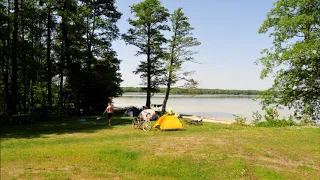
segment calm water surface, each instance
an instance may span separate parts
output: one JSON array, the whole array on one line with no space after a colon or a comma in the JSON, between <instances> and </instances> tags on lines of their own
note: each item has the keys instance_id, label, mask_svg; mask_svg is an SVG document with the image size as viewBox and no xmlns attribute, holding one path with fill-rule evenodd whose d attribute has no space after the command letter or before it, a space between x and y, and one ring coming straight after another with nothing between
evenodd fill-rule
<instances>
[{"instance_id":1,"label":"calm water surface","mask_svg":"<svg viewBox=\"0 0 320 180\"><path fill-rule=\"evenodd\" d=\"M221 119L234 119L233 113L235 114L247 117L249 121L252 120L252 112L258 110L261 112L261 106L259 105L259 101L255 101L251 100L256 96L236 95L199 95L195 96L177 95L171 95L168 101L167 108L172 108L176 112L183 114L189 114L203 116L207 116L216 118ZM124 107L133 105L134 106L141 107L145 105L146 99L146 94L124 94L123 96L114 99L114 107ZM160 94L157 94L151 97L151 103L156 104L163 104L164 95ZM290 110L279 110L280 116L290 116Z\"/></svg>"}]
</instances>

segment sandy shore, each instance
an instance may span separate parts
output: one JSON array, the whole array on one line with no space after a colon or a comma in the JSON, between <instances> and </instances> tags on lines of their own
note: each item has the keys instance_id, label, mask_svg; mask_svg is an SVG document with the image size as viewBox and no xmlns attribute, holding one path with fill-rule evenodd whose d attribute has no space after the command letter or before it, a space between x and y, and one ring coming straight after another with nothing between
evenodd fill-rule
<instances>
[{"instance_id":1,"label":"sandy shore","mask_svg":"<svg viewBox=\"0 0 320 180\"><path fill-rule=\"evenodd\" d=\"M186 119L195 120L202 120L203 122L218 123L227 124L231 124L237 121L235 121L235 120L219 118L215 118L204 116L199 116L189 115L185 115L181 114L181 117ZM128 108L119 107L115 107L115 110L125 110ZM247 124L249 124L248 122Z\"/></svg>"},{"instance_id":2,"label":"sandy shore","mask_svg":"<svg viewBox=\"0 0 320 180\"><path fill-rule=\"evenodd\" d=\"M231 124L237 121L234 120L226 119L222 119L218 118L220 119L213 118L202 116L197 116L189 115L191 116L187 115L182 115L182 118L194 120L201 120L201 118L203 122L219 123L226 124Z\"/></svg>"}]
</instances>

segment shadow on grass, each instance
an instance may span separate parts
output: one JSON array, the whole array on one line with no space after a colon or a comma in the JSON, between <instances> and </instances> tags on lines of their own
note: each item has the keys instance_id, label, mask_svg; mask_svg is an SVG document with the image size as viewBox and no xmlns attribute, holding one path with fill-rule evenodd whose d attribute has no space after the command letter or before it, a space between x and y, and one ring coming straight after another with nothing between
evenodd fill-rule
<instances>
[{"instance_id":1,"label":"shadow on grass","mask_svg":"<svg viewBox=\"0 0 320 180\"><path fill-rule=\"evenodd\" d=\"M92 116L74 117L63 116L65 117L61 117L51 118L51 120L43 121L45 120L39 121L35 121L31 124L27 124L17 125L15 124L1 125L0 130L0 138L36 138L42 135L47 134L57 134L76 133L80 132L87 133L91 133L95 132L99 130L107 129L111 129L118 125L123 125L131 123L130 118L112 117L112 125L108 127L108 121L105 117L99 120L94 120ZM79 119L85 119L85 122L80 122Z\"/></svg>"}]
</instances>

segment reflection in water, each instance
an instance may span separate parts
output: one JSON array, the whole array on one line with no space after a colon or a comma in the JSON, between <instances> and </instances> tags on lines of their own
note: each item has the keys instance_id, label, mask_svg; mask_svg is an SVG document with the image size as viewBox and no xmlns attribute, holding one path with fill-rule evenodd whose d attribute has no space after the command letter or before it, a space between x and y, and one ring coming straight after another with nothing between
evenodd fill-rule
<instances>
[{"instance_id":1,"label":"reflection in water","mask_svg":"<svg viewBox=\"0 0 320 180\"><path fill-rule=\"evenodd\" d=\"M167 108L173 108L174 111L183 114L189 114L203 116L207 116L216 118L221 119L234 119L233 114L244 116L251 120L252 112L257 110L261 111L261 107L258 101L253 101L254 96L238 95L199 95L195 96L177 95L171 95L168 101ZM124 107L132 105L134 106L141 107L145 105L146 99L146 94L124 94L123 96L114 99L114 105L117 107ZM164 95L155 94L157 95L152 96L151 103L156 104L163 104ZM280 116L289 116L290 112L287 110L279 110Z\"/></svg>"}]
</instances>

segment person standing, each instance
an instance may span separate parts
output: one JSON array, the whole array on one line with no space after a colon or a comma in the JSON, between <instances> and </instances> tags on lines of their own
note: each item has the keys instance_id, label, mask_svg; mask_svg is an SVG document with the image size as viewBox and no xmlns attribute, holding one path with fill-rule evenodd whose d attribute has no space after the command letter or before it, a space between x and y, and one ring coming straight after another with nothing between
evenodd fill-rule
<instances>
[{"instance_id":1,"label":"person standing","mask_svg":"<svg viewBox=\"0 0 320 180\"><path fill-rule=\"evenodd\" d=\"M106 112L108 116L109 127L111 124L111 118L113 114L114 109L112 105L110 104L112 103L108 103L108 106L104 112L103 114L103 116Z\"/></svg>"}]
</instances>

